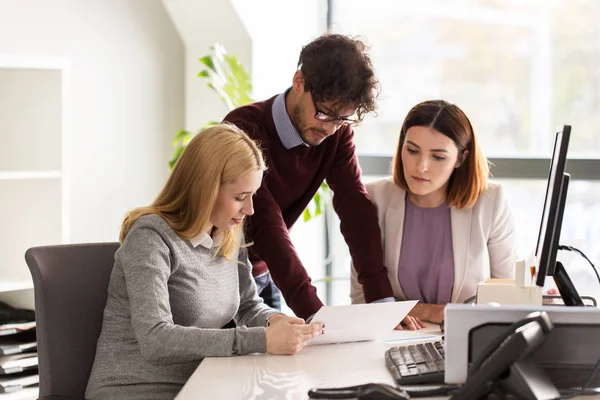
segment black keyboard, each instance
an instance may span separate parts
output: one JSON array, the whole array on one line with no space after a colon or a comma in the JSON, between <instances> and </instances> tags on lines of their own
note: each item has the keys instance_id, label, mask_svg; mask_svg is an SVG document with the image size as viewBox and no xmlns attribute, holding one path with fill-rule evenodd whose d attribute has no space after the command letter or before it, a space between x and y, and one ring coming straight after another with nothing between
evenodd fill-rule
<instances>
[{"instance_id":1,"label":"black keyboard","mask_svg":"<svg viewBox=\"0 0 600 400\"><path fill-rule=\"evenodd\" d=\"M434 342L422 343L411 345L406 345L390 348L385 353L385 358L386 366L392 375L398 385L403 385L429 383L444 383L444 370L445 372L444 359L445 353L442 340Z\"/></svg>"}]
</instances>

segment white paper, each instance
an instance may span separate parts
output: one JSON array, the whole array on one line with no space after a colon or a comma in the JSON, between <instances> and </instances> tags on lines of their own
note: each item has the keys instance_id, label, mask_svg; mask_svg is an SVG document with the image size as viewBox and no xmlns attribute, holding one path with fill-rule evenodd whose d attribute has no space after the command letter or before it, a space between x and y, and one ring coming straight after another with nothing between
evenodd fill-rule
<instances>
[{"instance_id":1,"label":"white paper","mask_svg":"<svg viewBox=\"0 0 600 400\"><path fill-rule=\"evenodd\" d=\"M21 354L17 354L4 356L0 356L0 367L4 369L8 369L12 368L21 367L23 368L38 365L38 360L37 353L23 353Z\"/></svg>"},{"instance_id":2,"label":"white paper","mask_svg":"<svg viewBox=\"0 0 600 400\"><path fill-rule=\"evenodd\" d=\"M9 374L0 376L0 386L5 388L18 385L21 386L27 386L39 383L39 376L37 373L34 375L17 375L18 377L14 375Z\"/></svg>"},{"instance_id":3,"label":"white paper","mask_svg":"<svg viewBox=\"0 0 600 400\"><path fill-rule=\"evenodd\" d=\"M311 340L311 344L321 344L364 341L382 340L387 338L396 325L401 322L418 301L407 301L331 306L324 306L313 317L312 321L325 323L325 334Z\"/></svg>"},{"instance_id":4,"label":"white paper","mask_svg":"<svg viewBox=\"0 0 600 400\"><path fill-rule=\"evenodd\" d=\"M36 327L36 325L35 321L31 321L31 322L18 323L14 323L4 324L0 325L0 331L3 330L15 329L20 330L28 330Z\"/></svg>"}]
</instances>

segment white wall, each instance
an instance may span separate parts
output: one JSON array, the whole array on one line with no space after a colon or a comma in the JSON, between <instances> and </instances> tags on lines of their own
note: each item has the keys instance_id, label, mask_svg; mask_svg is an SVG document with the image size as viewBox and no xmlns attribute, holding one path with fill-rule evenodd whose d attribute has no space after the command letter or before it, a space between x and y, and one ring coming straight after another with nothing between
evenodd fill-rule
<instances>
[{"instance_id":1,"label":"white wall","mask_svg":"<svg viewBox=\"0 0 600 400\"><path fill-rule=\"evenodd\" d=\"M171 139L176 131L184 126L184 48L177 32L160 0L0 0L0 54L68 59L71 64L71 112L67 121L70 139L66 156L70 171L70 242L113 241L117 239L120 222L128 209L151 202L162 186L168 174L167 164L172 152Z\"/></svg>"},{"instance_id":2,"label":"white wall","mask_svg":"<svg viewBox=\"0 0 600 400\"><path fill-rule=\"evenodd\" d=\"M254 98L260 100L268 98L290 86L294 74L299 53L303 45L325 31L325 22L326 2L322 0L235 0L218 1L206 0L162 0L178 29L186 47L186 70L185 74L186 98L186 128L195 132L210 120L221 120L228 111L215 93L206 87L206 82L196 76L203 66L197 60L210 52L210 46L219 42L231 54L235 54L251 75L254 88Z\"/></svg>"},{"instance_id":3,"label":"white wall","mask_svg":"<svg viewBox=\"0 0 600 400\"><path fill-rule=\"evenodd\" d=\"M266 99L282 91L291 86L293 75L296 70L298 57L303 46L326 31L326 0L230 0L247 30L251 40L252 48L252 77L256 99Z\"/></svg>"},{"instance_id":4,"label":"white wall","mask_svg":"<svg viewBox=\"0 0 600 400\"><path fill-rule=\"evenodd\" d=\"M195 133L210 120L220 121L227 114L228 110L217 94L206 86L206 80L196 77L204 66L197 60L210 53L210 47L217 43L223 45L228 52L237 56L240 61L250 73L252 49L250 38L238 15L229 0L216 1L212 0L161 0L175 24L185 45L185 128Z\"/></svg>"}]
</instances>

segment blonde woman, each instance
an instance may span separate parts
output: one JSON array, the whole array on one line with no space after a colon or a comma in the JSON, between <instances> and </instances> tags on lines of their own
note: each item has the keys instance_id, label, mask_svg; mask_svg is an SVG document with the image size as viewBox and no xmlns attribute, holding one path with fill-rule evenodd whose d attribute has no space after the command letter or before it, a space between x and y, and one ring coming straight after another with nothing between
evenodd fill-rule
<instances>
[{"instance_id":1,"label":"blonde woman","mask_svg":"<svg viewBox=\"0 0 600 400\"><path fill-rule=\"evenodd\" d=\"M512 278L517 257L517 238L515 224L502 185L488 182L489 169L488 163L479 146L478 139L466 114L457 106L441 100L421 102L410 110L403 123L393 165L393 177L366 184L371 200L377 207L388 277L397 300L420 300L403 322L411 329L424 327L423 321L439 323L444 319L444 306L449 302L460 303L475 295L477 283L488 278ZM364 302L364 294L353 267L351 294L353 304Z\"/></svg>"},{"instance_id":2,"label":"blonde woman","mask_svg":"<svg viewBox=\"0 0 600 400\"><path fill-rule=\"evenodd\" d=\"M253 353L294 354L322 332L322 323L305 324L302 319L284 316L265 305L257 294L243 241L242 228L245 217L253 214L253 195L260 186L265 166L262 154L256 145L244 132L230 125L217 125L201 132L191 140L176 164L164 188L152 205L132 210L124 220L120 236L121 246L117 252L108 290L108 299L94 363L86 392L86 399L173 399L203 358L209 356L231 356ZM236 328L220 329L233 318Z\"/></svg>"}]
</instances>

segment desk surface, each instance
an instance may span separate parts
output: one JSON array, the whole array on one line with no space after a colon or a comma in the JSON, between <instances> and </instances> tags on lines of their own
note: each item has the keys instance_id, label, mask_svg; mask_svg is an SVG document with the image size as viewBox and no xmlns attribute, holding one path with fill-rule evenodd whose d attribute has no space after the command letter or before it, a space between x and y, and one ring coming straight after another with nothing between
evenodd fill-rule
<instances>
[{"instance_id":1,"label":"desk surface","mask_svg":"<svg viewBox=\"0 0 600 400\"><path fill-rule=\"evenodd\" d=\"M386 368L384 360L385 350L391 346L417 341L426 341L439 340L441 333L437 325L431 325L418 332L394 332L390 338L398 340L383 342L367 342L308 346L294 356L260 355L253 355L236 357L206 358L199 366L178 395L175 400L188 400L200 398L224 399L307 399L308 389L316 387L333 387L348 386L374 382L393 384L393 380Z\"/></svg>"}]
</instances>

